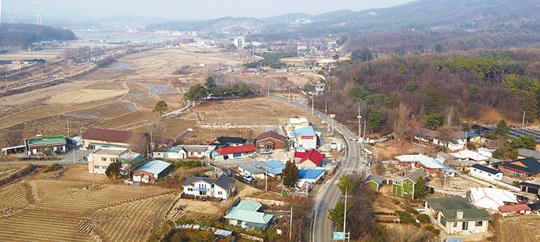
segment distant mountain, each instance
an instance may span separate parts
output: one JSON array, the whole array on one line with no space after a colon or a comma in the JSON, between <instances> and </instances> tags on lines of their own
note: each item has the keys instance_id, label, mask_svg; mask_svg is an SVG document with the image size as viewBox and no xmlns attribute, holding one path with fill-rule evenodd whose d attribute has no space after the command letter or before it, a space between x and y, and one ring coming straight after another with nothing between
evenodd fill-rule
<instances>
[{"instance_id":1,"label":"distant mountain","mask_svg":"<svg viewBox=\"0 0 540 242\"><path fill-rule=\"evenodd\" d=\"M420 0L398 6L380 9L372 9L355 12L351 10L342 10L330 12L314 16L308 14L296 13L262 19L248 18L237 18L229 17L204 21L179 21L148 25L146 30L213 31L232 31L237 32L257 30L262 33L278 31L285 32L314 32L335 33L364 30L423 29L433 30L450 29L470 29L474 30L515 27L530 30L540 30L540 1L536 0Z\"/></svg>"}]
</instances>

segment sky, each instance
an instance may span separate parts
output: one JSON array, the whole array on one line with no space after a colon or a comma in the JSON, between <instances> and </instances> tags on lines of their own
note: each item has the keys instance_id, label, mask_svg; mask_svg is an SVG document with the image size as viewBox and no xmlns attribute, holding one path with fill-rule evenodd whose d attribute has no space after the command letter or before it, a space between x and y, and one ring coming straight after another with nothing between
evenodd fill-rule
<instances>
[{"instance_id":1,"label":"sky","mask_svg":"<svg viewBox=\"0 0 540 242\"><path fill-rule=\"evenodd\" d=\"M2 4L2 14L13 13L17 16L26 16L33 15L32 8L32 2L44 2L44 11L42 17L68 17L75 18L79 17L99 18L111 16L125 15L158 18L190 20L213 19L227 16L238 17L253 17L262 18L276 16L291 13L298 13L319 14L336 10L349 9L356 11L372 8L383 8L403 4L415 0L267 0L263 1L257 0L83 0L0 0Z\"/></svg>"}]
</instances>

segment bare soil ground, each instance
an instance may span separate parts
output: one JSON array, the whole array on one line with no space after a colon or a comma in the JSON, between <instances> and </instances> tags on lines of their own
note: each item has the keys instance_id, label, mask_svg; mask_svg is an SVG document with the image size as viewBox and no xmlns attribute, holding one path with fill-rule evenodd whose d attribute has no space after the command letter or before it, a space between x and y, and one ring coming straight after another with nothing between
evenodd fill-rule
<instances>
[{"instance_id":1,"label":"bare soil ground","mask_svg":"<svg viewBox=\"0 0 540 242\"><path fill-rule=\"evenodd\" d=\"M496 241L504 242L519 241L527 242L540 241L540 233L538 233L538 225L540 222L540 216L519 216L517 217L501 218L495 226L496 234Z\"/></svg>"}]
</instances>

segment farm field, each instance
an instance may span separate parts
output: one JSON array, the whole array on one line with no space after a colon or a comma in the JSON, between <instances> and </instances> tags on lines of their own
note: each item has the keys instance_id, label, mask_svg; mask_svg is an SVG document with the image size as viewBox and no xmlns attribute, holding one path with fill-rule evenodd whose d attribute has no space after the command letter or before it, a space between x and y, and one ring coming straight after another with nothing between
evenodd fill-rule
<instances>
[{"instance_id":1,"label":"farm field","mask_svg":"<svg viewBox=\"0 0 540 242\"><path fill-rule=\"evenodd\" d=\"M502 218L495 222L496 237L496 241L506 242L513 241L520 241L527 242L540 241L540 235L537 229L540 222L540 216L517 216L519 217Z\"/></svg>"},{"instance_id":2,"label":"farm field","mask_svg":"<svg viewBox=\"0 0 540 242\"><path fill-rule=\"evenodd\" d=\"M175 197L174 190L151 186L144 186L138 187L119 185L102 184L94 189L90 187L88 182L83 182L59 180L33 178L27 178L0 188L0 194L3 198L0 202L0 223L2 237L10 241L143 241L147 239L155 227L162 221L166 210Z\"/></svg>"}]
</instances>

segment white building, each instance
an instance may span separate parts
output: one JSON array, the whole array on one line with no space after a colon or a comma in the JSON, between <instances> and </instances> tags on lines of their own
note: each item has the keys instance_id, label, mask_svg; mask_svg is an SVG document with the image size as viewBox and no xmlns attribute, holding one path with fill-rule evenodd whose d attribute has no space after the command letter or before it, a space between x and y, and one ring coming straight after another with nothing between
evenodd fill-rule
<instances>
[{"instance_id":1,"label":"white building","mask_svg":"<svg viewBox=\"0 0 540 242\"><path fill-rule=\"evenodd\" d=\"M503 172L500 171L489 167L478 164L471 165L471 169L469 175L488 181L490 181L494 182L502 180L503 176Z\"/></svg>"},{"instance_id":2,"label":"white building","mask_svg":"<svg viewBox=\"0 0 540 242\"><path fill-rule=\"evenodd\" d=\"M198 197L212 197L216 198L227 199L233 195L236 190L236 184L235 180L223 174L217 179L202 177L190 177L186 179L183 184L184 194L191 195Z\"/></svg>"},{"instance_id":3,"label":"white building","mask_svg":"<svg viewBox=\"0 0 540 242\"><path fill-rule=\"evenodd\" d=\"M483 208L488 209L494 211L499 211L499 207L518 203L516 196L514 193L501 189L487 188L479 187L474 188L470 188L471 193L470 196L470 200L472 204L479 208Z\"/></svg>"}]
</instances>

